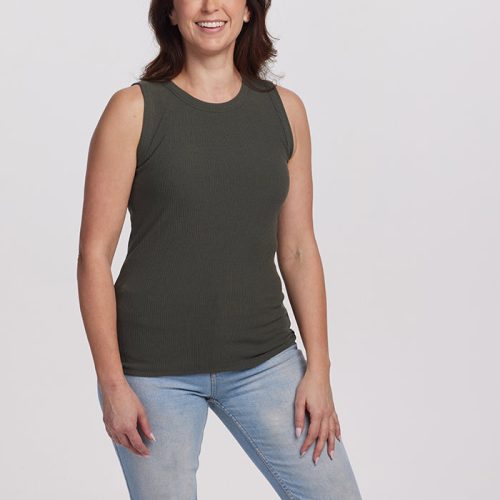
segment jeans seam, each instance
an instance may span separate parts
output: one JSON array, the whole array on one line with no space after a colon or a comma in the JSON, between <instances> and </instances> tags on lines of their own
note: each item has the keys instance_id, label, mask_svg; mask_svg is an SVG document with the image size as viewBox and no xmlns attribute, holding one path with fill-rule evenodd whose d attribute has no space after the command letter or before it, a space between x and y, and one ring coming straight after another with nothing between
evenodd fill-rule
<instances>
[{"instance_id":1,"label":"jeans seam","mask_svg":"<svg viewBox=\"0 0 500 500\"><path fill-rule=\"evenodd\" d=\"M222 409L234 422L244 434L271 473L276 479L282 488L288 498L294 500L294 498L279 475L275 470L261 451L255 442L241 423L237 420L235 416L230 413L221 402L215 399L211 399L211 401Z\"/></svg>"},{"instance_id":2,"label":"jeans seam","mask_svg":"<svg viewBox=\"0 0 500 500\"><path fill-rule=\"evenodd\" d=\"M111 442L118 458L120 465L124 471L124 464L120 455L118 448L119 444L111 440ZM131 488L127 477L124 473L126 486L131 500L133 500ZM99 403L100 401L100 388L98 384L97 385L97 392Z\"/></svg>"},{"instance_id":3,"label":"jeans seam","mask_svg":"<svg viewBox=\"0 0 500 500\"><path fill-rule=\"evenodd\" d=\"M212 375L212 380L213 384L212 387L212 391L211 398L215 398L216 397L217 385L216 379L216 375L214 372Z\"/></svg>"},{"instance_id":4,"label":"jeans seam","mask_svg":"<svg viewBox=\"0 0 500 500\"><path fill-rule=\"evenodd\" d=\"M125 480L130 498L132 500L134 500L132 493L131 487L129 483L129 481L127 477L127 474L125 474ZM125 470L125 465L120 454L116 448L117 454L121 467ZM134 453L126 448L126 447L122 446L125 450L131 453ZM120 444L114 443L114 447L121 446Z\"/></svg>"}]
</instances>

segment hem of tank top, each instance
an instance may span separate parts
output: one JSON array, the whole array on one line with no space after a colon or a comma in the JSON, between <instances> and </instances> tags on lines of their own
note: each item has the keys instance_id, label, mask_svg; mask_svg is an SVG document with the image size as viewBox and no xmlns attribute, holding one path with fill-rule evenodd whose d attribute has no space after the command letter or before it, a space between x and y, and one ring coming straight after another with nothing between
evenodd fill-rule
<instances>
[{"instance_id":1,"label":"hem of tank top","mask_svg":"<svg viewBox=\"0 0 500 500\"><path fill-rule=\"evenodd\" d=\"M230 100L219 103L210 102L199 99L189 93L170 80L165 81L160 84L167 89L175 96L185 103L196 109L209 112L223 112L235 109L241 106L249 92L249 88L246 82L245 78L243 78L238 93L232 98Z\"/></svg>"},{"instance_id":2,"label":"hem of tank top","mask_svg":"<svg viewBox=\"0 0 500 500\"><path fill-rule=\"evenodd\" d=\"M187 369L186 371L162 369L148 370L140 370L125 368L123 368L124 375L144 377L154 377L184 375L195 375L221 373L231 371L239 371L254 368L292 346L297 345L296 338L273 349L258 357L234 364L221 367L201 368Z\"/></svg>"}]
</instances>

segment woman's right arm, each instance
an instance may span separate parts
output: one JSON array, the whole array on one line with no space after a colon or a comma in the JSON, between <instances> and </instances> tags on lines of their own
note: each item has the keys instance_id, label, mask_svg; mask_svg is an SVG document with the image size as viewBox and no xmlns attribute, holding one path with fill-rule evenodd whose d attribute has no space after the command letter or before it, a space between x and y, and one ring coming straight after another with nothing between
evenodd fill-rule
<instances>
[{"instance_id":1,"label":"woman's right arm","mask_svg":"<svg viewBox=\"0 0 500 500\"><path fill-rule=\"evenodd\" d=\"M142 94L138 84L117 91L111 98L106 106L91 138L88 156L78 254L77 275L80 308L95 367L99 386L104 397L103 419L108 433L114 441L143 456L148 455L148 450L138 432L137 425L141 426L143 431L150 439L154 439L143 407L125 378L120 359L116 327L116 301L111 266L126 214L128 202L136 167L136 151L142 127L144 103Z\"/></svg>"}]
</instances>

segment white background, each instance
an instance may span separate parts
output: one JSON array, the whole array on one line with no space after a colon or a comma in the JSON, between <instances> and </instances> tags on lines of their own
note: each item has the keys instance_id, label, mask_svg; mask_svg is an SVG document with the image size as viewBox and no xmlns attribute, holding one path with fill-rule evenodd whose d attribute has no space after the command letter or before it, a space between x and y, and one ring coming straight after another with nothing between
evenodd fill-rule
<instances>
[{"instance_id":1,"label":"white background","mask_svg":"<svg viewBox=\"0 0 500 500\"><path fill-rule=\"evenodd\" d=\"M279 83L297 93L305 103L312 131L315 228L326 274L333 391L345 442L364 500L492 500L500 497L499 460L499 285L500 49L500 6L491 0L361 0L344 2L275 0L268 21L269 32L278 38L279 58L273 72L286 75ZM76 283L78 240L87 150L91 134L111 94L137 80L143 66L157 54L147 22L148 1L28 2L6 2L1 7L2 99L1 128L1 351L1 497L10 499L124 499L128 496L117 458L103 426L95 388L95 373L79 310ZM198 475L199 499L230 500L275 499L277 495L215 415L209 411ZM113 266L115 278L124 257L129 228L128 218Z\"/></svg>"}]
</instances>

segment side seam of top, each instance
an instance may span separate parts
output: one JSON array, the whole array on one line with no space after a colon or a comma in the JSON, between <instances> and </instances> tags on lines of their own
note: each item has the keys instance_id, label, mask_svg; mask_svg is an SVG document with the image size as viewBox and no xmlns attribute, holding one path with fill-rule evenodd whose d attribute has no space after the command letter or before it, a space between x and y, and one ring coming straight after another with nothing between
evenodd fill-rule
<instances>
[{"instance_id":1,"label":"side seam of top","mask_svg":"<svg viewBox=\"0 0 500 500\"><path fill-rule=\"evenodd\" d=\"M294 147L294 143L292 130L291 125L289 120L281 97L278 92L276 85L274 85L273 89L268 93L276 111L280 119L282 126L288 151L287 152L287 160L291 160L290 159L293 153Z\"/></svg>"}]
</instances>

